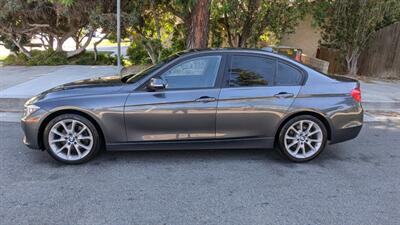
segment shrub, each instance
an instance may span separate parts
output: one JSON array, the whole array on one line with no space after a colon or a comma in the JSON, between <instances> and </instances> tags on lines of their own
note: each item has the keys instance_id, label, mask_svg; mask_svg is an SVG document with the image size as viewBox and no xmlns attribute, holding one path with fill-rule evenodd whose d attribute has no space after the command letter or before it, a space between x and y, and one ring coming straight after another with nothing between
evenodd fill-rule
<instances>
[{"instance_id":1,"label":"shrub","mask_svg":"<svg viewBox=\"0 0 400 225\"><path fill-rule=\"evenodd\" d=\"M30 66L45 65L63 65L68 64L68 60L66 54L62 52L56 52L51 50L43 51L33 50L32 52L31 50L32 57L27 61L26 65Z\"/></svg>"},{"instance_id":2,"label":"shrub","mask_svg":"<svg viewBox=\"0 0 400 225\"><path fill-rule=\"evenodd\" d=\"M127 54L128 56L130 61L135 65L144 65L151 64L152 62L149 56L142 43L140 42L133 42L129 48L128 47ZM184 42L179 41L175 41L169 48L165 48L161 46L157 46L162 49L161 50L161 55L160 59L162 60L175 53L184 50L185 48ZM157 47L156 42L152 43L155 48Z\"/></svg>"},{"instance_id":3,"label":"shrub","mask_svg":"<svg viewBox=\"0 0 400 225\"><path fill-rule=\"evenodd\" d=\"M98 52L97 61L94 60L94 52L85 52L81 54L70 59L70 60L69 64L82 65L116 65L117 63L117 56L111 56L111 52Z\"/></svg>"},{"instance_id":4,"label":"shrub","mask_svg":"<svg viewBox=\"0 0 400 225\"><path fill-rule=\"evenodd\" d=\"M3 61L4 65L26 65L26 63L28 59L25 55L21 54L13 55L9 54Z\"/></svg>"},{"instance_id":5,"label":"shrub","mask_svg":"<svg viewBox=\"0 0 400 225\"><path fill-rule=\"evenodd\" d=\"M135 65L142 64L151 64L151 60L142 44L133 42L131 46L127 49L127 55L132 63Z\"/></svg>"},{"instance_id":6,"label":"shrub","mask_svg":"<svg viewBox=\"0 0 400 225\"><path fill-rule=\"evenodd\" d=\"M117 56L111 56L111 53L107 53L102 52L98 53L97 61L94 60L94 52L86 52L71 58L67 58L66 52L56 52L51 50L43 51L36 50L32 50L31 53L32 57L30 59L23 54L19 53L15 56L16 55L11 55L7 56L4 60L4 65L18 65L27 66L50 65L52 66L57 65L117 65ZM123 65L123 59L122 62Z\"/></svg>"}]
</instances>

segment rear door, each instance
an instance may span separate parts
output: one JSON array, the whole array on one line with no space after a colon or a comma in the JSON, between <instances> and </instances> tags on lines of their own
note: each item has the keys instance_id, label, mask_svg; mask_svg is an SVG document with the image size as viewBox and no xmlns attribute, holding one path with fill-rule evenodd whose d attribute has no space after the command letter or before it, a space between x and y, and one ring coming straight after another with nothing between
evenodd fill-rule
<instances>
[{"instance_id":1,"label":"rear door","mask_svg":"<svg viewBox=\"0 0 400 225\"><path fill-rule=\"evenodd\" d=\"M294 100L298 93L304 78L304 74L296 67L279 59L262 55L254 54L235 54L230 56L226 65L223 87L220 93L217 109L216 126L216 138L241 138L264 137L273 137L277 126Z\"/></svg>"}]
</instances>

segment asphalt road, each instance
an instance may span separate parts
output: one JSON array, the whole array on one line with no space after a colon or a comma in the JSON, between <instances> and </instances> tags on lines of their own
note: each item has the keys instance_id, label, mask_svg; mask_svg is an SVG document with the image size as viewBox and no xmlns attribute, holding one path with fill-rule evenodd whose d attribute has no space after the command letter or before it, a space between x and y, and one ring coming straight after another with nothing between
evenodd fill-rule
<instances>
[{"instance_id":1,"label":"asphalt road","mask_svg":"<svg viewBox=\"0 0 400 225\"><path fill-rule=\"evenodd\" d=\"M41 225L50 224L96 225L107 224L292 224L384 225L400 223L400 123L369 123L364 127L360 136L355 140L340 144L329 146L321 156L310 163L296 164L285 161L273 150L173 151L104 153L89 163L77 166L65 166L54 161L46 153L27 149L21 142L22 133L18 123L1 122L0 130L0 224L14 225L35 224Z\"/></svg>"}]
</instances>

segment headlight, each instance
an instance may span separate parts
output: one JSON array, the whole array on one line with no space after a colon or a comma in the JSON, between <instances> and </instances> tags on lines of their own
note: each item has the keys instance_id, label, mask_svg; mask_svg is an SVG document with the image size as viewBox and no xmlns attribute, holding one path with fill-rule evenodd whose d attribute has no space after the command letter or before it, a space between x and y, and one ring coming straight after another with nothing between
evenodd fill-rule
<instances>
[{"instance_id":1,"label":"headlight","mask_svg":"<svg viewBox=\"0 0 400 225\"><path fill-rule=\"evenodd\" d=\"M25 107L24 112L24 116L28 116L35 112L36 111L40 109L41 108L35 105L28 105L26 106Z\"/></svg>"}]
</instances>

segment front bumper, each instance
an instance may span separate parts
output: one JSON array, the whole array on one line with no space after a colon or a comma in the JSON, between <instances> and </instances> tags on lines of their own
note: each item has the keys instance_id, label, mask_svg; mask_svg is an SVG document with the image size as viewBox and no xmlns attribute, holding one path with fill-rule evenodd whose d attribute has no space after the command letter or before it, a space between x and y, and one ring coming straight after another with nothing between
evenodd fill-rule
<instances>
[{"instance_id":1,"label":"front bumper","mask_svg":"<svg viewBox=\"0 0 400 225\"><path fill-rule=\"evenodd\" d=\"M42 124L44 116L46 115L46 111L42 110L39 110L35 112L28 116L24 116L21 120L21 126L24 133L23 142L27 147L34 149L43 149L43 146L39 143L40 135L40 125Z\"/></svg>"}]
</instances>

